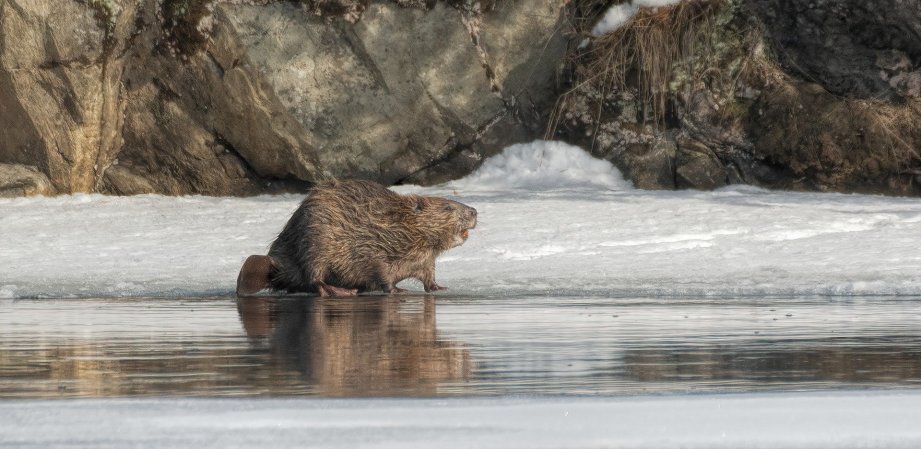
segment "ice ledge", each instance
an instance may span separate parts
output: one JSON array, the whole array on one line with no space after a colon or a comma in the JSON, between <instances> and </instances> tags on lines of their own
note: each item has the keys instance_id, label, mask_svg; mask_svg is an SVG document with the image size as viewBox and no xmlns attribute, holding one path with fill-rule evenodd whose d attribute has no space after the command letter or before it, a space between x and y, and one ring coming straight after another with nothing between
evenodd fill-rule
<instances>
[{"instance_id":1,"label":"ice ledge","mask_svg":"<svg viewBox=\"0 0 921 449\"><path fill-rule=\"evenodd\" d=\"M840 447L913 448L921 446L921 429L918 424L921 392L908 390L847 392L587 398L564 397L433 399L120 399L0 402L0 446L75 447L126 447L219 448L242 447L377 448L442 448L467 447L490 448L588 448L611 447L638 448L836 448Z\"/></svg>"}]
</instances>

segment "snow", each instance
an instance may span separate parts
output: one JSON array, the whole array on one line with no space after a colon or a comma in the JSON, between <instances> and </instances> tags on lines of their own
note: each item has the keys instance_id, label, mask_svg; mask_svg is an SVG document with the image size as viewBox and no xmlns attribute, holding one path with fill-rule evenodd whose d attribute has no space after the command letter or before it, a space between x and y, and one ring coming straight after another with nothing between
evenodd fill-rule
<instances>
[{"instance_id":1,"label":"snow","mask_svg":"<svg viewBox=\"0 0 921 449\"><path fill-rule=\"evenodd\" d=\"M653 8L673 5L679 3L683 0L634 0L623 3L612 5L605 13L601 20L596 24L591 33L594 36L600 36L617 30L629 21L638 11L640 7L646 7Z\"/></svg>"},{"instance_id":2,"label":"snow","mask_svg":"<svg viewBox=\"0 0 921 449\"><path fill-rule=\"evenodd\" d=\"M590 157L581 148L560 142L540 141L527 144L517 144L509 146L501 153L489 159L476 171L463 179L449 183L440 190L456 190L466 192L503 191L542 191L568 189L625 190L631 188L629 183L624 180L620 172L608 162Z\"/></svg>"},{"instance_id":3,"label":"snow","mask_svg":"<svg viewBox=\"0 0 921 449\"><path fill-rule=\"evenodd\" d=\"M252 399L248 400L162 399L43 401L0 401L0 446L128 448L134 447L209 448L261 447L388 448L443 448L466 447L489 448L602 448L823 448L842 447L913 448L921 446L921 431L918 426L920 393L914 391L884 392L588 398L492 398L443 400L431 399Z\"/></svg>"},{"instance_id":4,"label":"snow","mask_svg":"<svg viewBox=\"0 0 921 449\"><path fill-rule=\"evenodd\" d=\"M614 31L620 28L630 20L638 11L638 7L630 2L613 5L607 10L601 20L596 24L591 33L594 36L600 36Z\"/></svg>"},{"instance_id":5,"label":"snow","mask_svg":"<svg viewBox=\"0 0 921 449\"><path fill-rule=\"evenodd\" d=\"M454 294L520 295L524 294L638 296L663 295L727 296L742 295L921 295L921 253L917 249L917 236L921 234L921 203L917 199L859 195L776 192L738 185L714 191L640 191L632 188L609 163L595 159L580 149L556 142L537 142L508 148L465 179L430 188L406 186L396 190L444 196L469 204L479 210L479 224L466 244L443 255L437 265L438 280ZM73 196L0 199L0 297L199 296L232 294L238 268L247 255L264 253L302 198L298 195L241 198L73 195ZM418 283L406 282L404 288L419 289Z\"/></svg>"}]
</instances>

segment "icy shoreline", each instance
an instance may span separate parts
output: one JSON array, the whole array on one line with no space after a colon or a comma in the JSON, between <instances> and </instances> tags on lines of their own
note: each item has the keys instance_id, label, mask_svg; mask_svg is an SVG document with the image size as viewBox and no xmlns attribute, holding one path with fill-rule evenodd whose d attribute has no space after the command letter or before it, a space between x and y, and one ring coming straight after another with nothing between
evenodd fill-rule
<instances>
[{"instance_id":1,"label":"icy shoreline","mask_svg":"<svg viewBox=\"0 0 921 449\"><path fill-rule=\"evenodd\" d=\"M916 244L921 231L921 203L917 199L854 195L778 192L738 186L711 192L687 191L642 191L631 188L607 162L594 160L580 149L552 141L513 146L465 179L434 188L402 187L397 190L447 196L479 209L480 223L464 246L449 251L438 261L438 282L451 288L451 293L483 295L744 296L843 295L921 295L921 257ZM298 195L246 198L75 195L51 198L0 199L0 298L126 296L202 296L232 294L238 268L248 254L263 254L301 199ZM420 286L408 281L405 286L417 290Z\"/></svg>"},{"instance_id":2,"label":"icy shoreline","mask_svg":"<svg viewBox=\"0 0 921 449\"><path fill-rule=\"evenodd\" d=\"M917 426L919 393L915 391L871 391L865 392L670 396L666 397L574 398L396 399L362 399L340 400L308 399L161 399L18 401L0 401L0 446L83 447L170 447L221 448L244 447L405 448L499 447L506 448L588 448L613 447L646 448L815 448L848 447L904 448L921 446L921 432Z\"/></svg>"}]
</instances>

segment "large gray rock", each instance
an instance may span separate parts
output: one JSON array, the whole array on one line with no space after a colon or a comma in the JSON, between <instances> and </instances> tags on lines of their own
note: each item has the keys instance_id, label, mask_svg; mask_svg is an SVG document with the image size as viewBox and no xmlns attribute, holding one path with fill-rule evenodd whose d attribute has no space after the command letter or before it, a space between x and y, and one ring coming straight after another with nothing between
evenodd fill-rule
<instances>
[{"instance_id":1,"label":"large gray rock","mask_svg":"<svg viewBox=\"0 0 921 449\"><path fill-rule=\"evenodd\" d=\"M636 143L625 146L623 153L608 155L620 169L626 178L631 180L636 188L653 190L672 189L677 187L675 178L677 145L673 137L665 133L650 136L649 143Z\"/></svg>"},{"instance_id":2,"label":"large gray rock","mask_svg":"<svg viewBox=\"0 0 921 449\"><path fill-rule=\"evenodd\" d=\"M56 192L46 176L35 167L16 164L0 164L0 197L13 197L39 195L51 195Z\"/></svg>"},{"instance_id":3,"label":"large gray rock","mask_svg":"<svg viewBox=\"0 0 921 449\"><path fill-rule=\"evenodd\" d=\"M121 133L123 144L118 155L119 173L105 183L103 190L122 194L145 193L147 189L143 183L128 183L128 188L106 189L110 186L125 186L127 175L143 179L157 192L171 194L199 193L213 195L246 194L297 186L291 180L312 181L324 174L318 164L316 151L303 127L288 112L271 84L248 60L246 51L220 11L216 10L208 40L199 51L186 55L170 45L158 27L143 28L133 42L126 41L123 59L125 67L121 77L124 93ZM154 20L158 12L157 2L147 1L135 12L134 16Z\"/></svg>"},{"instance_id":4,"label":"large gray rock","mask_svg":"<svg viewBox=\"0 0 921 449\"><path fill-rule=\"evenodd\" d=\"M75 1L1 0L0 5L0 162L30 165L45 173L57 190L62 192L92 191L99 173L99 162L114 146L114 123L118 121L115 100L117 75L105 63L104 31L96 22L93 10Z\"/></svg>"},{"instance_id":5,"label":"large gray rock","mask_svg":"<svg viewBox=\"0 0 921 449\"><path fill-rule=\"evenodd\" d=\"M310 142L317 148L321 165L335 176L358 176L393 183L413 176L415 181L433 181L419 173L465 149L480 155L490 154L513 141L535 137L541 119L519 120L515 113L540 114L554 99L553 76L566 42L553 30L561 16L557 2L543 0L530 3L512 2L488 13L485 19L469 16L440 2L428 11L402 8L392 3L373 3L356 24L329 22L285 1L264 6L219 5L216 20L225 20L238 36L251 62L270 84L289 113L305 128ZM463 175L471 167L459 167L434 178ZM504 128L500 138L489 135L496 128ZM473 45L471 31L481 45Z\"/></svg>"},{"instance_id":6,"label":"large gray rock","mask_svg":"<svg viewBox=\"0 0 921 449\"><path fill-rule=\"evenodd\" d=\"M566 41L557 31L562 17L558 1L502 2L481 16L437 3L430 10L403 8L392 2L372 2L355 23L321 16L287 1L246 4L213 2L203 17L168 18L161 0L115 0L100 2L77 0L0 0L0 162L33 165L45 174L58 192L249 194L302 188L308 183L327 176L362 177L389 183L408 181L430 183L460 176L475 168L483 158L509 144L538 137L555 96L555 78Z\"/></svg>"},{"instance_id":7,"label":"large gray rock","mask_svg":"<svg viewBox=\"0 0 921 449\"><path fill-rule=\"evenodd\" d=\"M680 139L676 157L676 183L679 188L713 189L727 185L728 175L722 163L707 146L689 139Z\"/></svg>"}]
</instances>

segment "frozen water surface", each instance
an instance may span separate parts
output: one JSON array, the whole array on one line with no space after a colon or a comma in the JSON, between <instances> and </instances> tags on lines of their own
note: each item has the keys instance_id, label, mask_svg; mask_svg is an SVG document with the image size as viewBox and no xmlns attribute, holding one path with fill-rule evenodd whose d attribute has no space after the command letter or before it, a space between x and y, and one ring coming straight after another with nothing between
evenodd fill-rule
<instances>
[{"instance_id":1,"label":"frozen water surface","mask_svg":"<svg viewBox=\"0 0 921 449\"><path fill-rule=\"evenodd\" d=\"M639 447L728 448L921 447L921 300L920 204L917 199L768 191L736 186L713 192L653 192L633 190L610 165L560 142L514 145L465 179L432 188L401 186L398 191L448 196L478 208L480 222L464 246L451 250L438 261L438 282L451 288L446 294L321 299L302 296L237 299L232 296L237 270L247 254L263 254L301 197L222 198L145 196L122 198L88 195L0 200L0 389L0 447Z\"/></svg>"},{"instance_id":2,"label":"frozen water surface","mask_svg":"<svg viewBox=\"0 0 921 449\"><path fill-rule=\"evenodd\" d=\"M308 400L298 399L225 400L170 400L156 399L136 400L18 401L0 402L0 446L129 448L142 447L193 448L425 448L672 448L729 449L760 448L916 448L921 446L918 405L921 395L914 392L866 394L862 393L645 397L629 398L505 398L441 400L421 399Z\"/></svg>"},{"instance_id":3,"label":"frozen water surface","mask_svg":"<svg viewBox=\"0 0 921 449\"><path fill-rule=\"evenodd\" d=\"M633 190L609 163L593 159L580 149L554 141L512 146L466 179L433 188L402 187L397 190L448 196L479 209L479 224L466 244L445 253L436 267L439 282L459 294L519 295L523 294L635 296L921 295L921 254L916 243L921 231L921 203L917 199L856 195L774 192L748 187L732 187L713 192L661 192ZM76 195L52 198L0 199L0 297L199 296L231 294L241 262L250 254L263 254L298 204L301 196L234 198ZM408 281L403 287L421 289Z\"/></svg>"}]
</instances>

